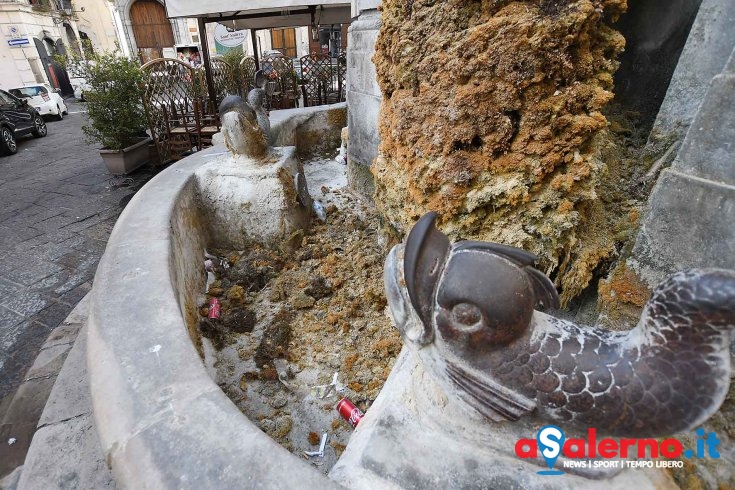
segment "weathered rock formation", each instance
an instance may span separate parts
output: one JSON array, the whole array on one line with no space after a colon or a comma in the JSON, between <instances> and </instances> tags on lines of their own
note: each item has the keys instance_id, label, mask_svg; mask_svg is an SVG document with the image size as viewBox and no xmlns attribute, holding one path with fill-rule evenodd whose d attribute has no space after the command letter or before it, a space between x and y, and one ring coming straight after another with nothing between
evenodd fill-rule
<instances>
[{"instance_id":1,"label":"weathered rock formation","mask_svg":"<svg viewBox=\"0 0 735 490\"><path fill-rule=\"evenodd\" d=\"M582 0L574 2L558 0L492 1L384 0L382 10L382 25L374 59L384 97L380 121L381 153L374 166L377 205L397 235L403 235L420 216L431 209L439 213L443 230L453 239L468 238L500 242L524 248L541 257L540 269L555 276L564 304L588 285L595 267L614 253L617 221L636 219L606 208L609 179L617 178L600 155L610 149L608 122L600 110L612 99L613 75L617 67L616 57L624 49L625 39L610 26L627 7L626 0Z\"/></svg>"}]
</instances>

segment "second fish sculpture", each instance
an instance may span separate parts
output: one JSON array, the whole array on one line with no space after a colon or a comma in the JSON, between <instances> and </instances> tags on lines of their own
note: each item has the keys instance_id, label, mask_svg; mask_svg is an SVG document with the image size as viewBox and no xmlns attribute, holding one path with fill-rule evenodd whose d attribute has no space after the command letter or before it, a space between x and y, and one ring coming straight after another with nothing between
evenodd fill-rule
<instances>
[{"instance_id":1,"label":"second fish sculpture","mask_svg":"<svg viewBox=\"0 0 735 490\"><path fill-rule=\"evenodd\" d=\"M601 433L630 437L658 437L690 429L704 422L720 407L728 391L730 375L730 340L735 321L735 271L716 269L695 269L676 273L656 287L636 327L623 333L582 326L535 310L535 306L558 307L558 295L550 280L533 267L537 257L523 250L489 242L461 241L454 244L435 227L436 214L430 213L419 219L403 245L395 246L386 260L385 281L391 313L405 343L416 352L425 370L437 380L449 397L454 394L492 422L513 421L522 418L584 430L596 426Z\"/></svg>"}]
</instances>

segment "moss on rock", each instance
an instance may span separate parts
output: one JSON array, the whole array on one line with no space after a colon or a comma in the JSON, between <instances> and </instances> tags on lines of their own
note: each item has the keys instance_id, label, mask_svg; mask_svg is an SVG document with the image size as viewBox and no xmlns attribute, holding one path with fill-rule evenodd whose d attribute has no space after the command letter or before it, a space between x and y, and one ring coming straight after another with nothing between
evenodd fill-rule
<instances>
[{"instance_id":1,"label":"moss on rock","mask_svg":"<svg viewBox=\"0 0 735 490\"><path fill-rule=\"evenodd\" d=\"M525 248L539 255L544 272L554 273L565 303L579 293L589 282L596 267L615 253L615 230L610 228L610 210L600 195L608 175L615 175L599 156L609 142L608 123L600 109L613 98L613 75L618 65L616 57L624 49L624 38L609 26L626 8L626 0L534 1L451 1L417 0L410 2L387 0L383 2L382 26L374 59L384 97L380 117L381 153L373 168L376 186L376 203L392 229L404 234L420 216L431 209L440 213L442 229L454 239L467 238L496 241Z\"/></svg>"}]
</instances>

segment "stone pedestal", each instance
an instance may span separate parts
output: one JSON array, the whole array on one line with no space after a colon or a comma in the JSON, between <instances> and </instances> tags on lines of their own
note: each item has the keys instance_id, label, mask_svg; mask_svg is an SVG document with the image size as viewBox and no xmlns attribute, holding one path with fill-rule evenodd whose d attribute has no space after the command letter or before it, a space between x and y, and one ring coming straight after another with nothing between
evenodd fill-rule
<instances>
[{"instance_id":1,"label":"stone pedestal","mask_svg":"<svg viewBox=\"0 0 735 490\"><path fill-rule=\"evenodd\" d=\"M260 161L241 155L225 154L198 169L195 174L201 206L209 235L207 241L221 247L243 249L252 240L274 244L287 240L296 230L308 228L310 220L311 203L302 166L295 154L295 147L271 148L266 160Z\"/></svg>"},{"instance_id":2,"label":"stone pedestal","mask_svg":"<svg viewBox=\"0 0 735 490\"><path fill-rule=\"evenodd\" d=\"M482 419L457 400L456 394L446 395L424 370L411 350L404 348L379 396L360 422L345 451L330 473L330 478L350 489L397 488L436 488L451 489L476 488L611 489L673 489L678 488L661 469L627 469L565 468L563 455L556 463L554 469L564 471L564 476L540 475L536 472L548 469L543 459L523 460L515 455L515 444L520 438L535 439L540 428L525 420L495 424ZM568 433L567 437L585 437Z\"/></svg>"},{"instance_id":3,"label":"stone pedestal","mask_svg":"<svg viewBox=\"0 0 735 490\"><path fill-rule=\"evenodd\" d=\"M382 98L382 94L378 85L372 58L380 25L380 13L375 8L379 2L359 1L360 10L359 16L350 26L348 33L349 40L347 88L347 96L350 106L348 116L350 143L347 151L348 179L350 187L363 195L371 198L374 193L374 185L370 167L377 156L380 142L378 132L378 115Z\"/></svg>"}]
</instances>

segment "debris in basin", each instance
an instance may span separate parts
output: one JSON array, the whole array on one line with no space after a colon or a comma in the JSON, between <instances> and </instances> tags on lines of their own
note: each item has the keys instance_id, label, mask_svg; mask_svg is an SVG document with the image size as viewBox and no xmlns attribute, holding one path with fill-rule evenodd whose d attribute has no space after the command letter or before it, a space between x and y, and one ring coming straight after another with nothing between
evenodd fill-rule
<instances>
[{"instance_id":1,"label":"debris in basin","mask_svg":"<svg viewBox=\"0 0 735 490\"><path fill-rule=\"evenodd\" d=\"M205 261L205 267L207 271L217 272L218 269L228 270L230 266L228 259L216 256L211 254L205 249L204 251ZM206 268L208 262L210 263L209 268Z\"/></svg>"},{"instance_id":2,"label":"debris in basin","mask_svg":"<svg viewBox=\"0 0 735 490\"><path fill-rule=\"evenodd\" d=\"M282 408L286 405L288 401L286 397L283 393L279 392L270 400L269 404L273 407L277 409Z\"/></svg>"},{"instance_id":3,"label":"debris in basin","mask_svg":"<svg viewBox=\"0 0 735 490\"><path fill-rule=\"evenodd\" d=\"M293 388L287 380L294 378L293 370L289 367L283 359L274 359L273 364L276 370L278 377L278 381L280 381L289 391L293 391Z\"/></svg>"},{"instance_id":4,"label":"debris in basin","mask_svg":"<svg viewBox=\"0 0 735 490\"><path fill-rule=\"evenodd\" d=\"M319 385L311 387L310 394L313 398L324 399L331 395L344 392L346 387L338 383L338 372L335 372L332 379L331 383L323 385Z\"/></svg>"},{"instance_id":5,"label":"debris in basin","mask_svg":"<svg viewBox=\"0 0 735 490\"><path fill-rule=\"evenodd\" d=\"M207 278L205 288L205 293L209 293L210 291L211 286L216 282L216 277L214 273L210 271L207 271Z\"/></svg>"},{"instance_id":6,"label":"debris in basin","mask_svg":"<svg viewBox=\"0 0 735 490\"><path fill-rule=\"evenodd\" d=\"M216 298L211 298L209 303L208 314L208 319L212 320L220 318L221 314L221 306L219 300Z\"/></svg>"},{"instance_id":7,"label":"debris in basin","mask_svg":"<svg viewBox=\"0 0 735 490\"><path fill-rule=\"evenodd\" d=\"M198 323L198 329L202 336L210 340L215 349L219 350L223 348L225 344L225 333L224 328L220 325L218 321L205 318Z\"/></svg>"},{"instance_id":8,"label":"debris in basin","mask_svg":"<svg viewBox=\"0 0 735 490\"><path fill-rule=\"evenodd\" d=\"M324 451L328 434L324 432L321 438L320 446L318 451L304 451L304 454L309 457L315 457L313 456L322 457L324 456Z\"/></svg>"},{"instance_id":9,"label":"debris in basin","mask_svg":"<svg viewBox=\"0 0 735 490\"><path fill-rule=\"evenodd\" d=\"M364 413L357 407L347 398L343 398L336 404L336 409L343 418L355 429L359 423L364 415Z\"/></svg>"},{"instance_id":10,"label":"debris in basin","mask_svg":"<svg viewBox=\"0 0 735 490\"><path fill-rule=\"evenodd\" d=\"M376 398L402 346L397 332L386 315L382 271L387 249L379 234L378 218L372 209L363 206L345 186L346 181L328 177L345 168L331 160L318 160L304 165L307 179L316 172L323 180L309 183L309 188L317 193L330 225L314 219L310 230L289 236L270 248L254 241L241 250L209 249L213 256L225 257L231 268L220 271L207 296L219 299L222 311L220 320L206 320L206 308L201 309L200 331L215 347L206 351L208 364L215 366L217 383L248 418L286 449L300 456L317 448L308 441L309 432L330 434L321 458L312 458L322 472L328 473L349 439L353 429L335 413L335 402L346 396L364 411ZM254 312L254 317L245 318L245 310ZM311 393L318 386L319 393Z\"/></svg>"},{"instance_id":11,"label":"debris in basin","mask_svg":"<svg viewBox=\"0 0 735 490\"><path fill-rule=\"evenodd\" d=\"M327 218L326 212L324 207L322 203L316 200L314 200L312 204L314 212L319 220L325 223Z\"/></svg>"},{"instance_id":12,"label":"debris in basin","mask_svg":"<svg viewBox=\"0 0 735 490\"><path fill-rule=\"evenodd\" d=\"M222 318L223 326L229 331L240 333L244 333L251 332L255 326L256 322L256 315L253 310L246 308L236 308L227 312Z\"/></svg>"},{"instance_id":13,"label":"debris in basin","mask_svg":"<svg viewBox=\"0 0 735 490\"><path fill-rule=\"evenodd\" d=\"M273 359L285 357L288 348L291 335L291 325L292 315L287 309L281 309L274 317L272 322L266 326L259 344L255 352L254 357L256 364L260 367L271 367Z\"/></svg>"},{"instance_id":14,"label":"debris in basin","mask_svg":"<svg viewBox=\"0 0 735 490\"><path fill-rule=\"evenodd\" d=\"M314 432L309 432L308 437L309 444L314 445L316 445L320 443L320 439L321 439L318 433Z\"/></svg>"}]
</instances>

